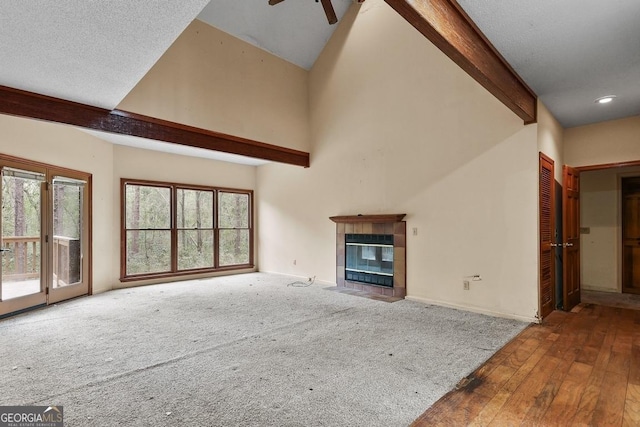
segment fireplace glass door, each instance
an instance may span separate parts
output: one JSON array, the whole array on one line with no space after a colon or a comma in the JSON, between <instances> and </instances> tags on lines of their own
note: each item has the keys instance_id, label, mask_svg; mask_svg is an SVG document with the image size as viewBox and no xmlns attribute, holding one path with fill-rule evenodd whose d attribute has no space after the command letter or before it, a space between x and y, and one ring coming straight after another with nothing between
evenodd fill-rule
<instances>
[{"instance_id":1,"label":"fireplace glass door","mask_svg":"<svg viewBox=\"0 0 640 427\"><path fill-rule=\"evenodd\" d=\"M393 235L346 235L346 266L345 270L346 280L389 287L393 287L393 279L394 269L393 262L394 258L393 239Z\"/></svg>"}]
</instances>

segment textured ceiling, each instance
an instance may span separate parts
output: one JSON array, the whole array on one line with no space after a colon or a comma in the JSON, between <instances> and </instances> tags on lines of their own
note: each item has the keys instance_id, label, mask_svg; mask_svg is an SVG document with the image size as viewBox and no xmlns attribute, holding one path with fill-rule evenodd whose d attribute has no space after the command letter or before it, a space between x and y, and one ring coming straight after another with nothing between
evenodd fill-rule
<instances>
[{"instance_id":1,"label":"textured ceiling","mask_svg":"<svg viewBox=\"0 0 640 427\"><path fill-rule=\"evenodd\" d=\"M594 0L458 0L458 2L515 70L534 91L565 128L640 114L640 0L614 0L610 1ZM601 105L594 102L597 98L611 94L618 96L613 103Z\"/></svg>"},{"instance_id":2,"label":"textured ceiling","mask_svg":"<svg viewBox=\"0 0 640 427\"><path fill-rule=\"evenodd\" d=\"M154 0L138 1L116 0L91 1L83 0L1 0L0 8L0 84L7 86L110 109L114 108L131 90L208 2L208 0Z\"/></svg>"},{"instance_id":3,"label":"textured ceiling","mask_svg":"<svg viewBox=\"0 0 640 427\"><path fill-rule=\"evenodd\" d=\"M322 6L314 0L288 0L270 7L267 0L139 0L1 0L0 6L0 85L7 86L110 109L115 107L141 79L191 21L197 17L205 22L306 69L310 69L337 25L328 25ZM507 60L565 127L570 127L640 114L640 0L482 0L457 0ZM189 151L186 147L158 144L156 149L203 157L210 156L200 151ZM154 142L110 137L111 142L136 146L154 147ZM332 0L336 13L340 19L354 0ZM614 102L604 105L595 104L594 99L609 94L618 96ZM251 164L252 160L223 156L225 160Z\"/></svg>"},{"instance_id":4,"label":"textured ceiling","mask_svg":"<svg viewBox=\"0 0 640 427\"><path fill-rule=\"evenodd\" d=\"M314 0L288 0L270 7L267 0L212 0L199 15L199 19L219 29L305 69L309 70L337 26L328 24L322 5ZM353 1L349 0L331 0L339 21Z\"/></svg>"}]
</instances>

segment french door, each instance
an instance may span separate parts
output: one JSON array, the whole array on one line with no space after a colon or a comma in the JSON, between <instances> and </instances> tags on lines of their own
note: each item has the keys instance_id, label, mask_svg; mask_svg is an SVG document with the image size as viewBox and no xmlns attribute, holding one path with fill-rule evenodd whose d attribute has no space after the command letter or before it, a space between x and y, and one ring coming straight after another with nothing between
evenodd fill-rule
<instances>
[{"instance_id":1,"label":"french door","mask_svg":"<svg viewBox=\"0 0 640 427\"><path fill-rule=\"evenodd\" d=\"M2 206L0 222L0 316L43 305L50 304L89 293L90 281L89 209L90 195L90 174L78 172L0 155L0 199Z\"/></svg>"}]
</instances>

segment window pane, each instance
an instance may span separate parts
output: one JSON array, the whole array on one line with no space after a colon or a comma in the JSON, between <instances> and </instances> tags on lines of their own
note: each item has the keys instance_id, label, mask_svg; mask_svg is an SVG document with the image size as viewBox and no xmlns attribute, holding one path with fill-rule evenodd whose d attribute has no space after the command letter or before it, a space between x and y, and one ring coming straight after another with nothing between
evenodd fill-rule
<instances>
[{"instance_id":1,"label":"window pane","mask_svg":"<svg viewBox=\"0 0 640 427\"><path fill-rule=\"evenodd\" d=\"M249 228L249 194L220 192L219 195L219 228Z\"/></svg>"},{"instance_id":2,"label":"window pane","mask_svg":"<svg viewBox=\"0 0 640 427\"><path fill-rule=\"evenodd\" d=\"M241 264L248 264L250 259L249 254L249 230L219 230L219 262L220 266L225 266Z\"/></svg>"},{"instance_id":3,"label":"window pane","mask_svg":"<svg viewBox=\"0 0 640 427\"><path fill-rule=\"evenodd\" d=\"M54 180L53 185L53 229L54 233L53 240L53 279L54 287L60 287L82 282L82 253L81 242L83 195L84 187L62 181Z\"/></svg>"},{"instance_id":4,"label":"window pane","mask_svg":"<svg viewBox=\"0 0 640 427\"><path fill-rule=\"evenodd\" d=\"M53 230L54 236L62 236L73 239L80 239L83 198L83 187L75 185L68 185L54 181L53 188Z\"/></svg>"},{"instance_id":5,"label":"window pane","mask_svg":"<svg viewBox=\"0 0 640 427\"><path fill-rule=\"evenodd\" d=\"M159 231L129 230L127 233L127 243L126 247L127 255L126 274L129 275L166 272L171 270L171 231Z\"/></svg>"},{"instance_id":6,"label":"window pane","mask_svg":"<svg viewBox=\"0 0 640 427\"><path fill-rule=\"evenodd\" d=\"M177 189L177 228L199 229L204 228L213 228L213 191L207 191L191 190L183 189Z\"/></svg>"},{"instance_id":7,"label":"window pane","mask_svg":"<svg viewBox=\"0 0 640 427\"><path fill-rule=\"evenodd\" d=\"M171 226L171 216L170 205L171 193L170 188L127 184L125 196L126 198L126 229L169 229Z\"/></svg>"},{"instance_id":8,"label":"window pane","mask_svg":"<svg viewBox=\"0 0 640 427\"><path fill-rule=\"evenodd\" d=\"M180 230L178 233L178 269L183 270L212 267L214 266L213 259L213 252L214 248L213 243L214 237L213 230Z\"/></svg>"}]
</instances>

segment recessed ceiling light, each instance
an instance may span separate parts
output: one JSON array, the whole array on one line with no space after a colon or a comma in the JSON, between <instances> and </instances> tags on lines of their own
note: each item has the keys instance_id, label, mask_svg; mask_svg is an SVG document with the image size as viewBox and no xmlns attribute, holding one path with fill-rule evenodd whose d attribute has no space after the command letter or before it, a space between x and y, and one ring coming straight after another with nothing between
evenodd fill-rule
<instances>
[{"instance_id":1,"label":"recessed ceiling light","mask_svg":"<svg viewBox=\"0 0 640 427\"><path fill-rule=\"evenodd\" d=\"M609 103L613 101L616 97L615 95L606 95L595 100L596 103L603 104Z\"/></svg>"}]
</instances>

